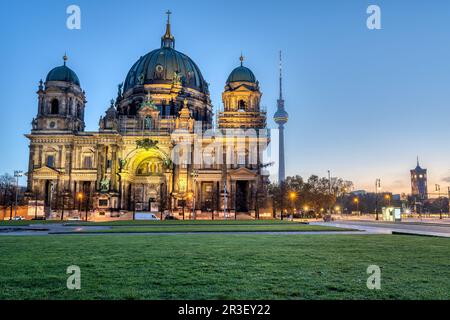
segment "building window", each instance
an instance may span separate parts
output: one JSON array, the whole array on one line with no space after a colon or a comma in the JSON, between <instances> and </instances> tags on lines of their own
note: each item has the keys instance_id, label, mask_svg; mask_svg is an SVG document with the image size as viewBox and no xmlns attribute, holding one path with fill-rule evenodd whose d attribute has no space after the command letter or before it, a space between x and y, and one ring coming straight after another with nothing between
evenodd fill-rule
<instances>
[{"instance_id":1,"label":"building window","mask_svg":"<svg viewBox=\"0 0 450 320\"><path fill-rule=\"evenodd\" d=\"M238 109L241 110L245 110L246 108L246 104L244 100L239 100L238 105Z\"/></svg>"},{"instance_id":2,"label":"building window","mask_svg":"<svg viewBox=\"0 0 450 320\"><path fill-rule=\"evenodd\" d=\"M59 101L57 99L53 99L51 103L51 112L49 113L56 115L54 114L59 114Z\"/></svg>"},{"instance_id":3,"label":"building window","mask_svg":"<svg viewBox=\"0 0 450 320\"><path fill-rule=\"evenodd\" d=\"M53 155L49 155L48 157L47 155L46 165L47 167L52 168L54 167L55 159Z\"/></svg>"},{"instance_id":4,"label":"building window","mask_svg":"<svg viewBox=\"0 0 450 320\"><path fill-rule=\"evenodd\" d=\"M84 156L83 167L85 169L91 169L93 167L92 162L92 157L90 156L86 156L85 158Z\"/></svg>"},{"instance_id":5,"label":"building window","mask_svg":"<svg viewBox=\"0 0 450 320\"><path fill-rule=\"evenodd\" d=\"M76 113L77 118L82 119L82 109L80 104L77 104L77 115Z\"/></svg>"},{"instance_id":6,"label":"building window","mask_svg":"<svg viewBox=\"0 0 450 320\"><path fill-rule=\"evenodd\" d=\"M110 202L106 199L99 199L99 207L108 207L109 203Z\"/></svg>"}]
</instances>

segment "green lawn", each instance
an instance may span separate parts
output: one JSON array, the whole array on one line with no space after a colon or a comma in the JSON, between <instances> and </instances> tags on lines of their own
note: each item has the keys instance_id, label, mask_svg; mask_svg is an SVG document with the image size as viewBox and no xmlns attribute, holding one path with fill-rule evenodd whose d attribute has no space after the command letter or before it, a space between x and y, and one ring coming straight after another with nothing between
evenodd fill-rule
<instances>
[{"instance_id":1,"label":"green lawn","mask_svg":"<svg viewBox=\"0 0 450 320\"><path fill-rule=\"evenodd\" d=\"M164 235L146 236L132 235L66 236L16 237L4 236L0 238L0 299L450 299L450 239L425 237L377 235L216 235L195 234L191 235ZM77 264L81 269L82 291L70 291L66 289L66 267ZM366 288L367 267L374 264L382 268L382 291L371 291Z\"/></svg>"},{"instance_id":2,"label":"green lawn","mask_svg":"<svg viewBox=\"0 0 450 320\"><path fill-rule=\"evenodd\" d=\"M170 225L270 225L303 224L301 223L288 221L286 220L280 221L282 220L173 220L155 221L124 220L120 221L96 222L66 222L67 225L76 226L80 225L93 226L147 226Z\"/></svg>"},{"instance_id":3,"label":"green lawn","mask_svg":"<svg viewBox=\"0 0 450 320\"><path fill-rule=\"evenodd\" d=\"M228 225L216 225L198 224L200 225L184 224L169 224L165 225L157 224L158 225L136 226L112 226L111 229L103 230L86 230L85 233L165 233L190 232L194 233L205 232L300 232L335 231L352 231L352 229L346 229L328 226L319 226L300 224L276 224L268 225L252 224L236 225L232 224Z\"/></svg>"},{"instance_id":4,"label":"green lawn","mask_svg":"<svg viewBox=\"0 0 450 320\"><path fill-rule=\"evenodd\" d=\"M63 223L69 226L143 226L166 225L276 225L280 224L284 225L289 224L301 224L301 223L284 220L283 221L277 220L194 220L175 220L153 221L126 220L101 222L88 222L80 221L80 222L53 220L43 220L35 221L31 220L21 221L13 221L5 220L0 222L0 226L24 226L36 224L48 224Z\"/></svg>"},{"instance_id":5,"label":"green lawn","mask_svg":"<svg viewBox=\"0 0 450 320\"><path fill-rule=\"evenodd\" d=\"M50 224L61 223L61 221L59 220L27 220L17 221L3 220L1 221L0 222L0 226L25 226L37 224Z\"/></svg>"}]
</instances>

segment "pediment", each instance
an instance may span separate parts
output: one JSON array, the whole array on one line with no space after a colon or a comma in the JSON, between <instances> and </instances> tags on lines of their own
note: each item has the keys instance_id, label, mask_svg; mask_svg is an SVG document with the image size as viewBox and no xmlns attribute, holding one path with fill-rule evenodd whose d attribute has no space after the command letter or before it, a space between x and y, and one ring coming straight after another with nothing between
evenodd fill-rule
<instances>
[{"instance_id":1,"label":"pediment","mask_svg":"<svg viewBox=\"0 0 450 320\"><path fill-rule=\"evenodd\" d=\"M47 176L56 176L60 174L61 174L61 172L55 169L46 166L39 168L33 171L34 175Z\"/></svg>"},{"instance_id":2,"label":"pediment","mask_svg":"<svg viewBox=\"0 0 450 320\"><path fill-rule=\"evenodd\" d=\"M243 167L230 171L229 172L232 177L238 177L242 178L245 177L250 178L254 178L258 175L253 171Z\"/></svg>"}]
</instances>

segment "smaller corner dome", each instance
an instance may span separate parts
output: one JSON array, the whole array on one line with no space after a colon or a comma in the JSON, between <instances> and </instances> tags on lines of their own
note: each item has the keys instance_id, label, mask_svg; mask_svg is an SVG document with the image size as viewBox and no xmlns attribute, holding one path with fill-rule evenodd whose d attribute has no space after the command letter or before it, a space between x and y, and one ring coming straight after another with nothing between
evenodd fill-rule
<instances>
[{"instance_id":1,"label":"smaller corner dome","mask_svg":"<svg viewBox=\"0 0 450 320\"><path fill-rule=\"evenodd\" d=\"M77 85L80 86L80 82L78 77L74 71L68 67L66 65L66 61L68 60L67 56L62 57L64 61L64 65L55 68L51 70L48 74L46 78L46 82L51 81L60 81L72 83Z\"/></svg>"},{"instance_id":2,"label":"smaller corner dome","mask_svg":"<svg viewBox=\"0 0 450 320\"><path fill-rule=\"evenodd\" d=\"M232 71L227 80L227 83L236 82L245 82L256 83L256 78L253 72L248 68L243 66L239 66Z\"/></svg>"}]
</instances>

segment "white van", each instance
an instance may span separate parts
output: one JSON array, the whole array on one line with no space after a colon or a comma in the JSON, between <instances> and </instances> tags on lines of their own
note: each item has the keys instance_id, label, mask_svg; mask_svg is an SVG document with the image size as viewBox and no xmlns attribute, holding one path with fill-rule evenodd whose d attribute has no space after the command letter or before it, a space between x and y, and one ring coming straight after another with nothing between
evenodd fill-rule
<instances>
[{"instance_id":1,"label":"white van","mask_svg":"<svg viewBox=\"0 0 450 320\"><path fill-rule=\"evenodd\" d=\"M146 220L150 221L154 220L155 221L160 220L155 214L151 213L140 212L136 212L135 215L135 220Z\"/></svg>"}]
</instances>

